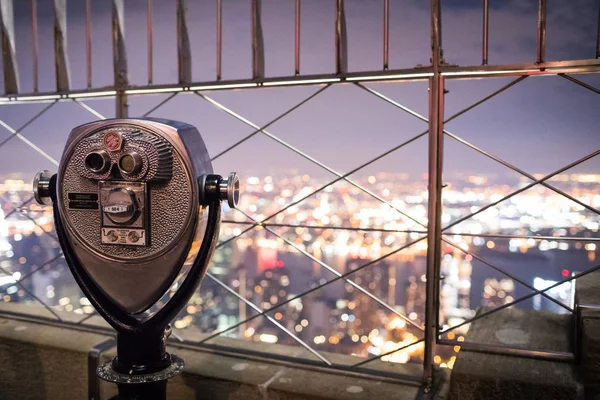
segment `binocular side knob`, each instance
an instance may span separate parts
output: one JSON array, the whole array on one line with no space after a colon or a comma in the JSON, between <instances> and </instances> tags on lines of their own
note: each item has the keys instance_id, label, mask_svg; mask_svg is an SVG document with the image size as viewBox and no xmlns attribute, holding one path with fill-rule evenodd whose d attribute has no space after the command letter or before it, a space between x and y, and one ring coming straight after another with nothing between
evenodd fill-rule
<instances>
[{"instance_id":1,"label":"binocular side knob","mask_svg":"<svg viewBox=\"0 0 600 400\"><path fill-rule=\"evenodd\" d=\"M53 175L50 171L46 170L42 170L35 175L33 183L33 191L34 197L38 204L43 205L52 205L51 191L50 188L51 183L51 179Z\"/></svg>"},{"instance_id":2,"label":"binocular side knob","mask_svg":"<svg viewBox=\"0 0 600 400\"><path fill-rule=\"evenodd\" d=\"M225 178L218 175L205 175L200 178L200 200L201 204L206 205L215 200L226 201L231 209L237 208L239 201L240 194L239 183L239 178L235 172L232 172Z\"/></svg>"}]
</instances>

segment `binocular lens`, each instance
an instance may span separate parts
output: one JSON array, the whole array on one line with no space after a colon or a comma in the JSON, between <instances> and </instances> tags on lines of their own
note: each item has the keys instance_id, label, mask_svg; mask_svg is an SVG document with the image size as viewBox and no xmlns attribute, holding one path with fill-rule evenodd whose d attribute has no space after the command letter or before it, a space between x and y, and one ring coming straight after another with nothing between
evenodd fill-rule
<instances>
[{"instance_id":1,"label":"binocular lens","mask_svg":"<svg viewBox=\"0 0 600 400\"><path fill-rule=\"evenodd\" d=\"M97 173L101 173L106 171L109 165L108 160L108 156L103 150L98 152L93 152L87 155L85 159L85 164L87 168L93 172Z\"/></svg>"},{"instance_id":2,"label":"binocular lens","mask_svg":"<svg viewBox=\"0 0 600 400\"><path fill-rule=\"evenodd\" d=\"M119 169L126 174L131 175L140 172L142 166L142 162L141 158L138 154L134 152L129 153L125 154L120 158L119 163Z\"/></svg>"}]
</instances>

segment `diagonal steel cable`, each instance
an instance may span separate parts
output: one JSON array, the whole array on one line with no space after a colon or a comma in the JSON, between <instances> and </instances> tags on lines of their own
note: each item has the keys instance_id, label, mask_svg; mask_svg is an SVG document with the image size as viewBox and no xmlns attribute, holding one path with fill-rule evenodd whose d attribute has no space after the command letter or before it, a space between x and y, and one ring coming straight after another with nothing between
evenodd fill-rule
<instances>
[{"instance_id":1,"label":"diagonal steel cable","mask_svg":"<svg viewBox=\"0 0 600 400\"><path fill-rule=\"evenodd\" d=\"M546 181L547 180L592 158L600 154L600 149L587 155L570 164L559 169L547 175L540 179L536 180L525 186L511 193L496 201L485 206L478 210L451 223L442 229L443 232L455 226L464 221L469 219L494 206L514 196L527 190L536 185Z\"/></svg>"},{"instance_id":2,"label":"diagonal steel cable","mask_svg":"<svg viewBox=\"0 0 600 400\"><path fill-rule=\"evenodd\" d=\"M542 293L548 291L561 285L589 274L598 270L600 270L600 264L596 266L578 274L576 274L561 281L559 281L541 290L535 290L535 292L529 294L513 301L514 302L507 303L491 310L478 315L461 323L443 330L438 333L441 335L475 321L500 311L503 309L513 306L526 300Z\"/></svg>"},{"instance_id":3,"label":"diagonal steel cable","mask_svg":"<svg viewBox=\"0 0 600 400\"><path fill-rule=\"evenodd\" d=\"M559 74L557 75L568 80L597 94L600 94L600 89L599 89L571 76L566 74Z\"/></svg>"},{"instance_id":4,"label":"diagonal steel cable","mask_svg":"<svg viewBox=\"0 0 600 400\"><path fill-rule=\"evenodd\" d=\"M216 332L203 339L198 343L203 343L211 339L236 328L262 315L269 313L295 300L302 298L309 294L317 291L329 285L353 274L385 259L413 245L426 239L428 236L423 236L396 249L374 260L372 260L355 269L345 273L332 279L307 290L297 295L292 296L281 302L259 313L224 329Z\"/></svg>"},{"instance_id":5,"label":"diagonal steel cable","mask_svg":"<svg viewBox=\"0 0 600 400\"><path fill-rule=\"evenodd\" d=\"M389 355L402 350L413 346L422 342L424 342L425 338L421 338L411 343L389 351L381 354L377 356L370 358L367 359L352 365L351 368L356 368Z\"/></svg>"},{"instance_id":6,"label":"diagonal steel cable","mask_svg":"<svg viewBox=\"0 0 600 400\"><path fill-rule=\"evenodd\" d=\"M58 259L63 257L63 254L61 250L57 255L51 258L35 268L30 271L26 274L21 277L20 277L18 281L21 282L25 281L38 271L47 265L52 263ZM0 291L0 295L2 295L7 292L5 291L8 289L2 289L4 290Z\"/></svg>"},{"instance_id":7,"label":"diagonal steel cable","mask_svg":"<svg viewBox=\"0 0 600 400\"><path fill-rule=\"evenodd\" d=\"M331 367L332 363L328 359L323 356L282 325L273 318L267 315L263 315L266 319L301 345L322 361ZM215 277L210 273L206 272L206 276L232 294L247 305L253 309L258 312L262 311L258 306L246 299L228 286Z\"/></svg>"},{"instance_id":8,"label":"diagonal steel cable","mask_svg":"<svg viewBox=\"0 0 600 400\"><path fill-rule=\"evenodd\" d=\"M537 179L532 175L511 164L492 154L478 147L454 134L451 133L445 130L444 133L448 136L452 138L466 146L491 159L516 172L526 177L531 180ZM539 184L565 197L583 207L595 213L600 215L600 211L597 209L589 205L584 203L554 186L543 181Z\"/></svg>"},{"instance_id":9,"label":"diagonal steel cable","mask_svg":"<svg viewBox=\"0 0 600 400\"><path fill-rule=\"evenodd\" d=\"M16 137L28 145L36 151L54 164L58 166L58 162L52 157L25 137L21 133L24 129L40 117L45 113L53 106L58 102L54 101L44 108L19 128L15 130L7 124L4 121L0 120L0 124L12 134L1 142L0 143L0 147L1 147L13 138Z\"/></svg>"},{"instance_id":10,"label":"diagonal steel cable","mask_svg":"<svg viewBox=\"0 0 600 400\"><path fill-rule=\"evenodd\" d=\"M443 132L457 141L487 157L518 173L532 180L536 179L534 176L526 172L494 155L483 150L445 129L444 128ZM417 118L425 122L429 122L427 118L405 106L370 88L364 86L359 83L355 83L355 85L404 111ZM443 122L447 123L461 115L467 111L501 93L526 78L525 76L514 80L478 102L470 106ZM540 184L553 191L565 197L583 207L599 215L600 211L578 200L572 196L557 188L545 182L540 183Z\"/></svg>"},{"instance_id":11,"label":"diagonal steel cable","mask_svg":"<svg viewBox=\"0 0 600 400\"><path fill-rule=\"evenodd\" d=\"M355 168L347 173L343 177L339 177L329 182L310 193L298 199L293 201L261 221L261 223L265 223L290 208L302 202L308 198L324 190L328 187L348 176L360 170L399 149L415 141L426 135L428 131L425 131L392 148L385 152ZM218 244L217 247L218 248L241 236L259 225L254 223L252 226Z\"/></svg>"},{"instance_id":12,"label":"diagonal steel cable","mask_svg":"<svg viewBox=\"0 0 600 400\"><path fill-rule=\"evenodd\" d=\"M144 114L143 113L143 117L146 117L168 102L175 97L178 93L179 92L174 92L176 93L173 93L165 99L160 102L159 103Z\"/></svg>"},{"instance_id":13,"label":"diagonal steel cable","mask_svg":"<svg viewBox=\"0 0 600 400\"><path fill-rule=\"evenodd\" d=\"M21 282L21 280L17 281L15 281L16 286L17 285L43 306L45 308L60 321L63 321L61 317L49 306L45 303L38 297L32 292L25 287ZM3 267L0 267L0 271L6 274L7 275L13 275Z\"/></svg>"},{"instance_id":14,"label":"diagonal steel cable","mask_svg":"<svg viewBox=\"0 0 600 400\"><path fill-rule=\"evenodd\" d=\"M37 222L34 218L29 215L29 210L23 209L22 210L22 206L16 207L12 205L11 201L2 194L0 194L0 198L5 200L12 207L14 212L10 212L3 218L6 218L16 212L20 215L22 215L29 219L35 225L41 229L41 230L52 238L58 243L58 237L54 235L53 231L48 231Z\"/></svg>"},{"instance_id":15,"label":"diagonal steel cable","mask_svg":"<svg viewBox=\"0 0 600 400\"><path fill-rule=\"evenodd\" d=\"M73 99L73 101L84 109L98 118L102 120L106 119L107 118L90 106L82 101L78 99Z\"/></svg>"},{"instance_id":16,"label":"diagonal steel cable","mask_svg":"<svg viewBox=\"0 0 600 400\"><path fill-rule=\"evenodd\" d=\"M426 129L425 131L398 145L386 151L348 172L343 177L339 177L331 181L314 191L287 205L277 212L262 220L263 223L271 219L308 198L318 193L326 188L383 158L424 136L429 132ZM528 76L523 76L518 78L479 101L474 103L459 111L447 119L445 123L449 122L495 96L501 93L526 78ZM407 108L381 94L369 88L360 85L360 87L390 103L391 104L404 110ZM237 238L257 226L255 223L253 226L217 245L217 248Z\"/></svg>"},{"instance_id":17,"label":"diagonal steel cable","mask_svg":"<svg viewBox=\"0 0 600 400\"><path fill-rule=\"evenodd\" d=\"M196 94L217 108L223 111L237 119L258 130L268 137L314 164L322 168L332 174L337 176L340 180L342 179L379 201L385 204L419 225L425 227L425 225L416 219L402 211L392 204L375 193L324 164L295 147L276 136L261 128L257 125L218 102L207 96L197 91Z\"/></svg>"},{"instance_id":18,"label":"diagonal steel cable","mask_svg":"<svg viewBox=\"0 0 600 400\"><path fill-rule=\"evenodd\" d=\"M414 322L409 318L395 309L391 306L356 283L353 280L343 277L342 274L326 263L313 256L313 255L304 250L294 243L281 235L277 233L264 224L260 224L264 229L279 238L302 254L307 257L338 277L339 277L359 291L401 318L419 330L424 331L424 328ZM236 209L236 210L255 222L257 221L242 210Z\"/></svg>"},{"instance_id":19,"label":"diagonal steel cable","mask_svg":"<svg viewBox=\"0 0 600 400\"><path fill-rule=\"evenodd\" d=\"M462 248L455 243L442 237L442 241L470 256L491 268L500 273L510 278L524 286L530 289L535 291L536 289L532 286L528 284L524 281L509 273L498 267L497 267L478 256ZM553 298L545 292L542 292L541 295L570 312L574 313L573 309L559 301Z\"/></svg>"},{"instance_id":20,"label":"diagonal steel cable","mask_svg":"<svg viewBox=\"0 0 600 400\"><path fill-rule=\"evenodd\" d=\"M211 158L211 162L217 159L251 138L257 134L289 114L321 93L331 86L331 83L322 87L318 90L313 93L309 96L293 106L263 126L257 128L251 133L246 136L227 148Z\"/></svg>"}]
</instances>

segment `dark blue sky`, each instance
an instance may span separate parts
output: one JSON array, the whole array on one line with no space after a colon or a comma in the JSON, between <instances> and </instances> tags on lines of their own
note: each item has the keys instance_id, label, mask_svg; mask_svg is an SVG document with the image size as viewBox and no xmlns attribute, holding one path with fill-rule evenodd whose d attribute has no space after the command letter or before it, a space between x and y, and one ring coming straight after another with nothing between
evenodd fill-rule
<instances>
[{"instance_id":1,"label":"dark blue sky","mask_svg":"<svg viewBox=\"0 0 600 400\"><path fill-rule=\"evenodd\" d=\"M532 173L547 173L599 148L599 131L598 95L558 77L532 77L447 125L450 131ZM270 132L343 173L426 129L427 125L352 85L333 86L269 128ZM537 0L491 1L489 63L531 62L535 60ZM548 0L547 60L593 57L596 38L597 0L558 1ZM391 0L390 68L406 68L429 63L429 2L413 0ZM183 120L198 126L212 155L216 154L254 130L217 109L195 95L179 95L152 116ZM443 44L445 59L449 64L476 65L481 62L482 1L445 1L443 5ZM292 170L325 176L329 174L262 135L258 135L214 163L217 171L236 170L243 175ZM381 69L382 61L382 1L346 0L350 71ZM334 70L334 0L303 0L301 72L308 74ZM263 24L267 76L293 75L293 0L263 0ZM257 124L265 124L320 87L297 87L207 93L214 98ZM223 57L223 79L246 78L251 75L250 0L224 0ZM194 81L215 80L215 25L216 1L189 1ZM62 102L23 131L23 135L58 159L69 130L74 126L96 118L75 104ZM176 82L175 2L154 1L154 83ZM147 83L145 0L126 1L126 33L130 83L139 85ZM110 1L93 0L93 87L112 84ZM68 6L68 44L72 88L85 88L84 1L69 1ZM446 117L511 81L510 77L479 80L447 81ZM424 138L366 168L363 175L381 171L408 172L418 178L427 168L427 144ZM28 175L42 168L57 169L16 137L0 148L0 175L19 172ZM51 1L39 0L40 91L53 91L54 74ZM446 172L501 173L506 169L447 138L445 149ZM31 92L30 2L16 1L15 8L17 24L17 48L22 92ZM427 84L423 82L368 85L422 114L427 115ZM46 105L13 105L0 107L0 119L16 129ZM130 116L140 115L167 96L131 97ZM113 100L95 100L87 102L108 117L114 116ZM600 159L593 159L573 171L599 172ZM577 77L600 88L600 75L582 75ZM9 132L0 130L0 142Z\"/></svg>"}]
</instances>

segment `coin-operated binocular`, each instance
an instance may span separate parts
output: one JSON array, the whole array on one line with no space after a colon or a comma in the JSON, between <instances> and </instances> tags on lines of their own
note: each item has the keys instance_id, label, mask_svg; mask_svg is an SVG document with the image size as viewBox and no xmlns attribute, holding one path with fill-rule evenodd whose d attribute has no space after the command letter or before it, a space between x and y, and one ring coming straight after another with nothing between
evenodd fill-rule
<instances>
[{"instance_id":1,"label":"coin-operated binocular","mask_svg":"<svg viewBox=\"0 0 600 400\"><path fill-rule=\"evenodd\" d=\"M226 200L231 208L236 207L239 197L239 180L233 172L226 178L215 175L203 140L195 127L181 122L156 119L115 119L89 123L73 129L67 141L57 174L53 175L48 171L40 171L34 179L34 196L40 204L52 205L56 230L65 258L76 281L97 311L117 332L117 357L109 364L99 367L97 372L102 379L117 383L121 399L146 398L157 399L166 398L166 380L182 371L183 360L166 352L165 345L170 322L187 302L203 278L214 249L219 232L221 201ZM178 289L169 299L169 290L176 281Z\"/></svg>"}]
</instances>

